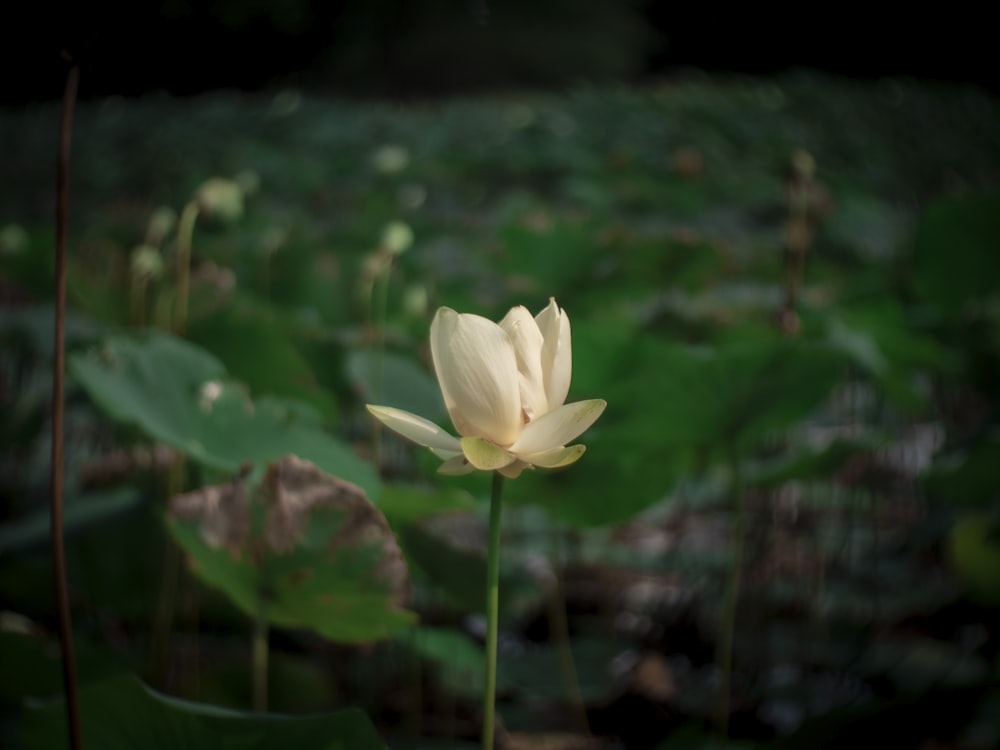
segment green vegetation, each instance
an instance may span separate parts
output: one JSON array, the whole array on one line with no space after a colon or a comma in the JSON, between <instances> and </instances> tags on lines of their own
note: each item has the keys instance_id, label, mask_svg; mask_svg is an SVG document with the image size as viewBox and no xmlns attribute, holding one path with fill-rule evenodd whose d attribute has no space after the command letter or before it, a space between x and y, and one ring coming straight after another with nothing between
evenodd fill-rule
<instances>
[{"instance_id":1,"label":"green vegetation","mask_svg":"<svg viewBox=\"0 0 1000 750\"><path fill-rule=\"evenodd\" d=\"M605 398L608 410L586 434L587 454L568 472L530 472L505 484L498 715L516 748L539 734L587 732L635 748L705 746L725 734L733 746L842 747L892 724L904 748L933 737L985 749L1000 741L1000 563L1000 497L996 485L1000 391L1000 102L974 89L936 88L904 80L865 85L801 73L783 78L677 82L650 89L605 88L398 105L320 99L295 93L95 101L80 107L74 138L68 316L67 536L86 735L95 747L132 747L144 731L151 747L283 746L474 748L479 730L488 476L438 477L435 457L373 425L363 404L388 404L448 424L426 347L429 322L439 304L497 319L514 304L538 311L554 296L573 321L572 400ZM0 744L42 749L59 743L58 674L46 511L52 342L52 170L59 113L45 106L0 113L0 301ZM324 506L288 556L266 544L283 474L266 468L290 452L365 490L345 508ZM252 499L242 546L222 548L215 515L179 522L167 507L182 492L226 504L232 487ZM296 717L242 713L259 702L261 673L269 710Z\"/></svg>"}]
</instances>

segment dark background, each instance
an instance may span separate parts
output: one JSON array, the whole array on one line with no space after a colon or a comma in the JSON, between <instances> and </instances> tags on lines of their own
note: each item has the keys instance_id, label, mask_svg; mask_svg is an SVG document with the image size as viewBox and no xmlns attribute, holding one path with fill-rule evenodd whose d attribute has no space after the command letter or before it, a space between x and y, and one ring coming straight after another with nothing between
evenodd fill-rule
<instances>
[{"instance_id":1,"label":"dark background","mask_svg":"<svg viewBox=\"0 0 1000 750\"><path fill-rule=\"evenodd\" d=\"M849 13L839 4L805 4L772 11L705 3L689 4L659 0L184 0L72 2L22 2L9 3L3 13L7 32L0 53L4 82L0 102L11 104L59 97L66 68L60 56L64 50L83 66L82 96L134 95L163 90L182 95L222 88L256 89L278 85L299 85L315 91L360 96L420 97L509 88L544 88L613 81L640 82L694 69L763 74L804 66L862 79L901 75L936 80L974 82L996 91L986 18L953 7L889 12L874 7Z\"/></svg>"}]
</instances>

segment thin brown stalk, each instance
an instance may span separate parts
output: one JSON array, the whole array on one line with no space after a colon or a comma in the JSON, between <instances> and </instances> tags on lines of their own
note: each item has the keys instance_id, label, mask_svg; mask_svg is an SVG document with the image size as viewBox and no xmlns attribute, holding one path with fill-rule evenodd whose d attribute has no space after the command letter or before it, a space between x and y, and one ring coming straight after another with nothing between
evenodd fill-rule
<instances>
[{"instance_id":1,"label":"thin brown stalk","mask_svg":"<svg viewBox=\"0 0 1000 750\"><path fill-rule=\"evenodd\" d=\"M56 302L54 342L53 382L51 536L55 591L58 613L63 675L70 745L75 750L82 748L76 674L63 528L63 504L64 462L63 458L66 278L68 184L73 114L79 78L79 69L74 65L68 72L63 102L57 163L56 198Z\"/></svg>"}]
</instances>

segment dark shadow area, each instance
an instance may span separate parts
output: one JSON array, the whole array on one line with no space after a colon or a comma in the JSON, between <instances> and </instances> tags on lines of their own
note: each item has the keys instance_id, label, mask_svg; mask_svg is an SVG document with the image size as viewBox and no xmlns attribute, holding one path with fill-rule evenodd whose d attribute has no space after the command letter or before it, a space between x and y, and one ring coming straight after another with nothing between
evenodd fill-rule
<instances>
[{"instance_id":1,"label":"dark shadow area","mask_svg":"<svg viewBox=\"0 0 1000 750\"><path fill-rule=\"evenodd\" d=\"M178 0L144 3L105 0L88 3L50 2L9 4L2 16L16 43L4 45L0 59L7 81L0 96L5 103L55 99L61 89L64 51L84 66L82 96L133 95L162 90L182 96L222 88L252 90L290 84L316 91L356 96L427 97L486 90L557 88L571 85L642 81L692 69L764 74L805 67L852 77L909 76L934 80L973 82L996 90L985 19L961 14L851 15L831 7L801 14L644 0L558 0L491 3L486 0L406 2L402 0L354 1Z\"/></svg>"}]
</instances>

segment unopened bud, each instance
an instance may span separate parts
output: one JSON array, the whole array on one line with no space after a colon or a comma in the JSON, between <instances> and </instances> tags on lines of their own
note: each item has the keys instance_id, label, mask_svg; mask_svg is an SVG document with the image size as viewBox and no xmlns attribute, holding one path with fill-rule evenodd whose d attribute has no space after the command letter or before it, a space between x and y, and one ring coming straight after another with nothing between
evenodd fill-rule
<instances>
[{"instance_id":1,"label":"unopened bud","mask_svg":"<svg viewBox=\"0 0 1000 750\"><path fill-rule=\"evenodd\" d=\"M252 170L242 170L233 178L241 190L244 196L256 193L260 185L260 177L258 173Z\"/></svg>"},{"instance_id":2,"label":"unopened bud","mask_svg":"<svg viewBox=\"0 0 1000 750\"><path fill-rule=\"evenodd\" d=\"M393 221L386 225L383 231L381 242L381 247L388 251L391 255L399 255L406 251L412 244L414 240L414 235L412 230L406 223L399 221Z\"/></svg>"},{"instance_id":3,"label":"unopened bud","mask_svg":"<svg viewBox=\"0 0 1000 750\"><path fill-rule=\"evenodd\" d=\"M173 229L177 220L177 215L175 210L168 206L160 206L153 211L147 228L146 243L150 245L159 246Z\"/></svg>"},{"instance_id":4,"label":"unopened bud","mask_svg":"<svg viewBox=\"0 0 1000 750\"><path fill-rule=\"evenodd\" d=\"M146 244L141 244L133 249L130 260L131 272L133 277L137 279L157 279L163 274L163 260L160 252L156 247Z\"/></svg>"},{"instance_id":5,"label":"unopened bud","mask_svg":"<svg viewBox=\"0 0 1000 750\"><path fill-rule=\"evenodd\" d=\"M239 183L233 180L222 178L210 178L200 187L196 195L196 199L200 208L205 214L224 221L229 222L238 220L243 215L243 191Z\"/></svg>"},{"instance_id":6,"label":"unopened bud","mask_svg":"<svg viewBox=\"0 0 1000 750\"><path fill-rule=\"evenodd\" d=\"M791 163L793 172L798 178L809 181L814 177L816 169L816 162L814 157L807 151L803 149L797 149L792 153Z\"/></svg>"},{"instance_id":7,"label":"unopened bud","mask_svg":"<svg viewBox=\"0 0 1000 750\"><path fill-rule=\"evenodd\" d=\"M17 224L8 224L0 229L0 256L13 255L19 254L27 248L28 240L28 234L24 228Z\"/></svg>"},{"instance_id":8,"label":"unopened bud","mask_svg":"<svg viewBox=\"0 0 1000 750\"><path fill-rule=\"evenodd\" d=\"M400 172L408 166L410 159L409 151L403 146L393 144L389 144L380 147L373 153L372 158L373 165L377 171L386 174L391 174Z\"/></svg>"},{"instance_id":9,"label":"unopened bud","mask_svg":"<svg viewBox=\"0 0 1000 750\"><path fill-rule=\"evenodd\" d=\"M405 290L403 298L403 307L407 314L416 318L422 318L426 316L428 308L428 293L426 287L420 284L410 286Z\"/></svg>"}]
</instances>

